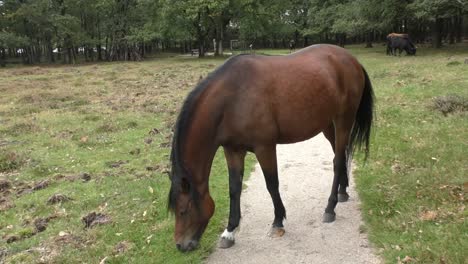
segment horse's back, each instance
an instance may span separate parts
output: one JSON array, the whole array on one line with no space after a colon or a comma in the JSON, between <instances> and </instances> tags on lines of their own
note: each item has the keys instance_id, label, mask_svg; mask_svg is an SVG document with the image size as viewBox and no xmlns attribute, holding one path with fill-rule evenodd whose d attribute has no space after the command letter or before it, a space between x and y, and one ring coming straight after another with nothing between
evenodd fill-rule
<instances>
[{"instance_id":1,"label":"horse's back","mask_svg":"<svg viewBox=\"0 0 468 264\"><path fill-rule=\"evenodd\" d=\"M361 67L357 60L345 50L336 46L328 45L315 45L286 56L245 56L236 58L229 70L221 83L229 90L229 98L226 102L221 135L226 139L235 137L239 141L244 141L248 145L252 145L257 142L293 143L311 138L329 126L334 119L349 112L350 105L355 105L354 112L357 108L364 83L364 79Z\"/></svg>"}]
</instances>

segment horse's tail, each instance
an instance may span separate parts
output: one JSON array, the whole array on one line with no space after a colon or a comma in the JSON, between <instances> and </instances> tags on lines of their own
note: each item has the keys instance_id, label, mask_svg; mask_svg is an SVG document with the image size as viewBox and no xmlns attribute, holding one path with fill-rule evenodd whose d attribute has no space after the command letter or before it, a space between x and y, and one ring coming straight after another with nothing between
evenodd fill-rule
<instances>
[{"instance_id":1,"label":"horse's tail","mask_svg":"<svg viewBox=\"0 0 468 264\"><path fill-rule=\"evenodd\" d=\"M363 149L365 153L365 159L367 159L369 151L369 143L374 113L374 95L373 88L366 70L362 67L363 72L365 77L365 81L364 88L359 107L357 111L355 121L351 133L349 148L351 154L356 146L359 149Z\"/></svg>"}]
</instances>

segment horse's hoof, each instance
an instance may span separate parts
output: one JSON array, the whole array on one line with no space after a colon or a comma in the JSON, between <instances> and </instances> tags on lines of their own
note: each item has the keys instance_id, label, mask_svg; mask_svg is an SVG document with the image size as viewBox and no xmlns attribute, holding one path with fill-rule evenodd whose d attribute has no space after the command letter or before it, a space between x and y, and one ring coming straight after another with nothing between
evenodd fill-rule
<instances>
[{"instance_id":1,"label":"horse's hoof","mask_svg":"<svg viewBox=\"0 0 468 264\"><path fill-rule=\"evenodd\" d=\"M231 240L226 238L221 238L220 242L219 243L219 248L223 248L224 249L232 247L235 243L235 240Z\"/></svg>"},{"instance_id":2,"label":"horse's hoof","mask_svg":"<svg viewBox=\"0 0 468 264\"><path fill-rule=\"evenodd\" d=\"M269 235L268 233L269 237L273 238L277 238L282 237L285 233L285 229L282 227L272 227L270 230Z\"/></svg>"},{"instance_id":3,"label":"horse's hoof","mask_svg":"<svg viewBox=\"0 0 468 264\"><path fill-rule=\"evenodd\" d=\"M329 223L334 222L336 218L336 214L328 213L324 213L323 218L323 222L325 223Z\"/></svg>"},{"instance_id":4,"label":"horse's hoof","mask_svg":"<svg viewBox=\"0 0 468 264\"><path fill-rule=\"evenodd\" d=\"M349 195L346 193L338 193L338 202L347 202L349 199Z\"/></svg>"}]
</instances>

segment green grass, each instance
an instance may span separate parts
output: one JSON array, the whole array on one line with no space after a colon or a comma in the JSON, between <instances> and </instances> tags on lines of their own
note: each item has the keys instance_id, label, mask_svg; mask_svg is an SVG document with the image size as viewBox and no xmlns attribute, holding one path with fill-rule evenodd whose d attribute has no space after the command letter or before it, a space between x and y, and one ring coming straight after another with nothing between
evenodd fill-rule
<instances>
[{"instance_id":1,"label":"green grass","mask_svg":"<svg viewBox=\"0 0 468 264\"><path fill-rule=\"evenodd\" d=\"M7 250L6 263L33 263L38 262L61 263L98 263L107 256L106 263L200 263L212 250L227 221L228 209L227 172L223 155L219 152L214 162L210 183L216 206L216 212L202 240L199 250L186 254L178 253L173 242L173 217L166 212L166 202L169 180L164 171L168 168L169 151L167 147L178 110L184 98L201 77L205 76L226 59L200 59L175 57L170 55L139 62L90 64L77 66L16 67L0 71L0 167L0 180L8 180L11 185L6 192L0 191L0 250ZM350 51L357 56L369 73L376 93L376 120L371 146L371 156L364 167L359 154L356 178L366 225L362 227L387 263L393 263L408 256L422 263L463 263L468 255L461 249L468 248L465 201L466 187L467 112L442 113L434 109L434 97L452 95L468 98L468 66L462 63L468 55L466 47L445 48L441 50L419 49L416 57L387 57L384 47L377 46L371 50L351 45ZM85 230L81 218L91 212L102 212L112 219L111 223ZM36 234L33 223L36 218L51 218L45 231ZM47 203L48 198L58 192L73 199L52 205ZM31 192L23 192L46 178L49 182L49 187ZM287 54L290 50L261 50L256 53ZM81 173L89 173L91 181L81 181ZM250 154L247 164L247 172L252 167L254 159ZM14 235L20 240L6 244L6 239ZM156 127L160 134L150 133Z\"/></svg>"},{"instance_id":2,"label":"green grass","mask_svg":"<svg viewBox=\"0 0 468 264\"><path fill-rule=\"evenodd\" d=\"M434 98L442 96L457 95L468 103L468 65L462 63L468 55L467 46L458 46L440 50L420 49L416 57L386 57L381 49L352 49L368 71L374 87L377 101L376 121L371 146L371 156L364 167L360 161L356 175L357 186L362 202L362 212L368 227L370 239L376 247L382 249L382 256L387 263L396 263L398 258L403 259L408 256L420 263L465 263L468 258L468 229L466 221L467 212L466 208L467 168L466 158L467 154L468 122L467 113L459 111L445 115L434 107Z\"/></svg>"},{"instance_id":3,"label":"green grass","mask_svg":"<svg viewBox=\"0 0 468 264\"><path fill-rule=\"evenodd\" d=\"M0 98L0 180L6 180L12 185L0 194L5 199L0 206L0 251L7 250L6 263L79 263L83 262L96 263L108 256L106 263L200 263L212 250L227 221L228 211L228 180L224 157L220 151L215 159L210 183L217 210L202 240L200 250L187 254L178 253L173 242L173 217L167 213L167 194L169 187L169 180L165 171L169 166L169 143L171 139L171 131L179 108L185 96L195 85L201 76L205 76L221 63L224 59L203 59L159 58L139 63L104 63L97 65L28 67L16 67L1 71ZM91 212L100 212L112 218L112 223L85 229L81 218ZM36 218L51 218L45 231L36 233L33 222ZM52 205L47 203L48 198L57 193L69 196L72 200ZM49 181L48 187L40 190L18 194L45 179ZM85 182L79 176L87 172L91 177L91 181ZM247 171L253 166L253 157L248 156ZM5 241L14 235L20 240L10 243ZM116 247L119 243L127 248L119 253ZM150 133L155 127L160 133Z\"/></svg>"}]
</instances>

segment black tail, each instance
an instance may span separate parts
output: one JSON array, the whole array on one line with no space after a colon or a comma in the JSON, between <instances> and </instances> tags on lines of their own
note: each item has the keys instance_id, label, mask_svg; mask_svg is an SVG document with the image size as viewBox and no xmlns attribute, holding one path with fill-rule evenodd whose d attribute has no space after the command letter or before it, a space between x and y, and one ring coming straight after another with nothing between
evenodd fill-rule
<instances>
[{"instance_id":1,"label":"black tail","mask_svg":"<svg viewBox=\"0 0 468 264\"><path fill-rule=\"evenodd\" d=\"M352 153L355 147L359 149L364 149L365 155L365 159L367 159L369 151L369 143L374 112L374 94L372 86L368 75L363 66L362 68L363 72L365 76L365 83L363 92L362 96L356 116L353 128L351 134L349 149Z\"/></svg>"}]
</instances>

